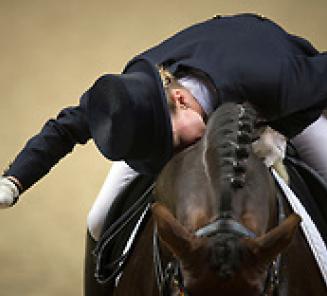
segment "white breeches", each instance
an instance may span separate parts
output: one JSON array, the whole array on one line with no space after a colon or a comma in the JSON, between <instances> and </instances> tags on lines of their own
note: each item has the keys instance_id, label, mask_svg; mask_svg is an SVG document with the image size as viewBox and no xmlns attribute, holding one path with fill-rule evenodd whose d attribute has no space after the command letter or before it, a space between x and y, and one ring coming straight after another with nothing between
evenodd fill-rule
<instances>
[{"instance_id":1,"label":"white breeches","mask_svg":"<svg viewBox=\"0 0 327 296\"><path fill-rule=\"evenodd\" d=\"M101 233L106 217L108 211L117 196L137 177L138 173L131 168L123 161L113 162L110 170L94 203L88 215L87 222L88 229L93 238L97 241L99 240Z\"/></svg>"},{"instance_id":2,"label":"white breeches","mask_svg":"<svg viewBox=\"0 0 327 296\"><path fill-rule=\"evenodd\" d=\"M327 183L327 121L326 117L322 116L319 119L309 126L301 133L291 140L292 141L300 156L303 161L318 172L323 178Z\"/></svg>"}]
</instances>

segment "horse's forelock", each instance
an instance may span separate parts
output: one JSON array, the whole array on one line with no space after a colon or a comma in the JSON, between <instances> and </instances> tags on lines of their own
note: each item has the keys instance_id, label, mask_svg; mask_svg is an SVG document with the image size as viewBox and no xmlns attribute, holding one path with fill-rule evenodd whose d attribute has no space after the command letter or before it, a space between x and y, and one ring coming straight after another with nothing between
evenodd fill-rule
<instances>
[{"instance_id":1,"label":"horse's forelock","mask_svg":"<svg viewBox=\"0 0 327 296\"><path fill-rule=\"evenodd\" d=\"M239 239L239 237L234 234L230 233L221 233L212 238L211 237L210 248L210 266L217 272L219 276L222 280L226 280L234 276L235 272L239 270L240 265L244 248Z\"/></svg>"}]
</instances>

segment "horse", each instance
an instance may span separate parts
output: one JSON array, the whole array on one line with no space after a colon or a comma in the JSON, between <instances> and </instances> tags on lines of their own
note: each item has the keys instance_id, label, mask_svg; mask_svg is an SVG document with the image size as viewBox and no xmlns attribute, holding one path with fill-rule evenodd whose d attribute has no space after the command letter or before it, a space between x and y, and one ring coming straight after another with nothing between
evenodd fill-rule
<instances>
[{"instance_id":1,"label":"horse","mask_svg":"<svg viewBox=\"0 0 327 296\"><path fill-rule=\"evenodd\" d=\"M298 215L294 214L278 188L270 172L260 159L253 153L251 144L258 134L256 120L256 113L250 105L227 103L218 108L209 120L205 135L199 142L177 154L170 160L157 178L154 193L154 202L151 207L151 213L139 235L116 288L112 291L114 296L160 296L239 295L246 296L327 295L327 291L317 266L307 243L298 227L301 219Z\"/></svg>"}]
</instances>

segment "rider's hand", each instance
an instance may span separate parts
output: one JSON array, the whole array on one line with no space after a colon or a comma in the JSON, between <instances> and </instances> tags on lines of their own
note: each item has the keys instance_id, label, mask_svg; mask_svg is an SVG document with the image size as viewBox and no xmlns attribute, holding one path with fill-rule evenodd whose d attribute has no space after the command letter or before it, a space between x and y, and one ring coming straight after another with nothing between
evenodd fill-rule
<instances>
[{"instance_id":1,"label":"rider's hand","mask_svg":"<svg viewBox=\"0 0 327 296\"><path fill-rule=\"evenodd\" d=\"M254 152L258 157L262 159L267 167L273 166L275 163L282 162L285 156L286 150L286 138L281 134L269 127L267 127L261 135L259 139L253 143L252 142L252 147Z\"/></svg>"},{"instance_id":2,"label":"rider's hand","mask_svg":"<svg viewBox=\"0 0 327 296\"><path fill-rule=\"evenodd\" d=\"M13 206L17 200L19 195L19 190L17 186L9 179L5 177L0 177L0 209L7 208Z\"/></svg>"}]
</instances>

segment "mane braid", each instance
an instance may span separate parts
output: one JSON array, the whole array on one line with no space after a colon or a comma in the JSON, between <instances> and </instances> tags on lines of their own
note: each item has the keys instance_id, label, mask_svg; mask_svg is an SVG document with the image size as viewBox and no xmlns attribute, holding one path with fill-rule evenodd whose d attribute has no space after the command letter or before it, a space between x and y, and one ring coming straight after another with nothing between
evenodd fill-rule
<instances>
[{"instance_id":1,"label":"mane braid","mask_svg":"<svg viewBox=\"0 0 327 296\"><path fill-rule=\"evenodd\" d=\"M250 154L251 144L253 140L256 117L256 113L252 107L246 103L241 105L233 103L226 103L219 108L212 116L209 122L206 135L207 146L206 157L212 185L218 192L214 193L220 195L220 205L219 212L221 218L227 218L231 217L233 192L245 186L248 160ZM227 279L233 276L235 272L239 267L241 258L244 251L237 235L233 233L220 233L212 237L211 243L212 245L210 257L211 267L217 271L219 276L223 279Z\"/></svg>"},{"instance_id":2,"label":"mane braid","mask_svg":"<svg viewBox=\"0 0 327 296\"><path fill-rule=\"evenodd\" d=\"M246 103L241 105L233 103L226 103L219 108L214 114L208 124L207 138L208 144L207 159L207 163L210 164L211 175L215 177L218 173L218 178L211 182L219 182L212 188L218 188L221 193L220 213L224 216L228 214L231 210L231 195L236 189L244 188L247 168L247 162L250 152L250 146L253 140L253 135L256 113L252 107Z\"/></svg>"}]
</instances>

